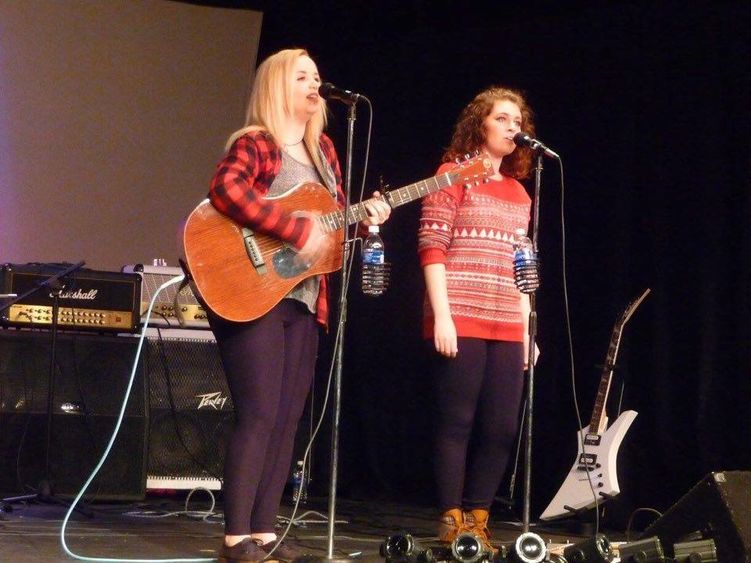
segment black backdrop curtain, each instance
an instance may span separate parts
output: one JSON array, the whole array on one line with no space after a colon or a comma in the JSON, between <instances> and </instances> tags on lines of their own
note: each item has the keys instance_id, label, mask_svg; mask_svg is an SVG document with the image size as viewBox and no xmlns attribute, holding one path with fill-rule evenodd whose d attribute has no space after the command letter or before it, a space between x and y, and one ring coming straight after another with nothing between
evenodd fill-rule
<instances>
[{"instance_id":1,"label":"black backdrop curtain","mask_svg":"<svg viewBox=\"0 0 751 563\"><path fill-rule=\"evenodd\" d=\"M467 4L415 2L349 3L304 11L282 1L265 7L259 60L281 47L308 47L324 77L342 87L367 94L375 108L375 126L367 192L377 188L379 175L393 188L432 176L460 108L483 87L498 83L524 89L536 113L538 136L564 157L565 193L555 163L546 160L539 218L543 285L538 295L540 360L536 372L533 517L545 507L575 459L577 430L564 311L561 199L564 206L569 305L571 309L577 395L584 425L588 423L612 328L625 306L648 287L653 291L625 328L607 411L613 421L620 406L640 413L622 445L618 463L622 493L612 505L614 513L627 514L636 507L667 508L709 470L751 469L749 324L751 280L751 199L748 179L751 83L748 60L751 14L748 2L630 2L613 5L534 3L480 12ZM393 263L392 288L381 299L366 298L352 287L346 339L341 452L340 494L432 502L431 430L432 419L428 357L420 333L423 283L415 252L418 203L397 209L383 231L388 259ZM360 180L367 118L365 104L358 104L354 183ZM345 108L332 103L331 135L344 156L346 118ZM318 487L324 491L327 433L318 447Z\"/></svg>"}]
</instances>

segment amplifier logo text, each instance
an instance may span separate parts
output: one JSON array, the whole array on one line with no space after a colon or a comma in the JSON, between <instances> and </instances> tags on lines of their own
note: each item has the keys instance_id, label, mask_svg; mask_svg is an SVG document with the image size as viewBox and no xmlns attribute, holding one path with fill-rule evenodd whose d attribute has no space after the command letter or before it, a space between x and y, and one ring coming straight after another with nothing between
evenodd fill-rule
<instances>
[{"instance_id":1,"label":"amplifier logo text","mask_svg":"<svg viewBox=\"0 0 751 563\"><path fill-rule=\"evenodd\" d=\"M200 409L206 407L210 407L216 410L222 410L227 400L226 396L222 397L221 392L214 392L201 395L196 395L196 397L200 399L197 409Z\"/></svg>"},{"instance_id":2,"label":"amplifier logo text","mask_svg":"<svg viewBox=\"0 0 751 563\"><path fill-rule=\"evenodd\" d=\"M97 289L91 289L87 291L83 291L80 289L76 289L78 290L72 291L71 290L60 292L60 299L91 300L95 300L97 295L98 291ZM54 298L54 296L51 292L50 298Z\"/></svg>"}]
</instances>

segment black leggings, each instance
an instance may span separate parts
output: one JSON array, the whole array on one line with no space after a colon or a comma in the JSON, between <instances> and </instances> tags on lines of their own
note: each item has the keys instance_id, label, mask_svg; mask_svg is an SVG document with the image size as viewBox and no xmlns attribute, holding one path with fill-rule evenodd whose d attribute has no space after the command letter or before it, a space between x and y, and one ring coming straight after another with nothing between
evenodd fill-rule
<instances>
[{"instance_id":1,"label":"black leggings","mask_svg":"<svg viewBox=\"0 0 751 563\"><path fill-rule=\"evenodd\" d=\"M519 422L519 411L524 384L523 371L523 344L518 342L495 341L472 338L458 338L458 356L452 359L441 356L437 358L436 372L437 408L438 412L435 451L435 461L439 508L442 512L454 508L474 509L490 507L504 474L516 439Z\"/></svg>"},{"instance_id":2,"label":"black leggings","mask_svg":"<svg viewBox=\"0 0 751 563\"><path fill-rule=\"evenodd\" d=\"M210 318L235 408L236 422L226 452L223 487L226 535L273 532L277 513L290 467L296 430L313 379L318 342L318 330L314 316L298 301L284 299L262 318L246 323L229 323L216 318Z\"/></svg>"}]
</instances>

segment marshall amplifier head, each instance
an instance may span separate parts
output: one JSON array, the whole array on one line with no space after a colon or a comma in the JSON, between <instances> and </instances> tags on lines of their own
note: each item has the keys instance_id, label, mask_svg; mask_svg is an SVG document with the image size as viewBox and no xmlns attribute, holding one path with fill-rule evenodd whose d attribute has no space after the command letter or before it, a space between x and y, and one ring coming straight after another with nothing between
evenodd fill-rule
<instances>
[{"instance_id":1,"label":"marshall amplifier head","mask_svg":"<svg viewBox=\"0 0 751 563\"><path fill-rule=\"evenodd\" d=\"M140 315L141 277L135 274L78 269L58 279L54 286L45 283L67 268L70 264L5 264L0 271L0 293L12 293L21 296L28 293L21 300L0 312L0 323L7 326L51 328L56 291L58 305L57 324L60 329L68 329L98 331L136 332Z\"/></svg>"}]
</instances>

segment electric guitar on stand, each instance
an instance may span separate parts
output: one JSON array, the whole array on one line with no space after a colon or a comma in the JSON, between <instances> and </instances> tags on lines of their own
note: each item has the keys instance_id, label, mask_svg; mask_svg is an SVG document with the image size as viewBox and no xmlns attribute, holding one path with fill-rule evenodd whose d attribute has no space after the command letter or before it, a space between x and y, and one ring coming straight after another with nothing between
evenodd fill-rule
<instances>
[{"instance_id":1,"label":"electric guitar on stand","mask_svg":"<svg viewBox=\"0 0 751 563\"><path fill-rule=\"evenodd\" d=\"M540 518L545 521L575 514L583 510L593 508L598 503L613 497L620 492L617 476L616 465L618 450L624 437L637 415L636 411L630 410L624 411L611 426L607 427L608 420L605 409L623 328L638 307L651 291L647 288L643 294L629 305L614 326L589 426L580 430L577 435L578 451L577 458L559 490Z\"/></svg>"},{"instance_id":2,"label":"electric guitar on stand","mask_svg":"<svg viewBox=\"0 0 751 563\"><path fill-rule=\"evenodd\" d=\"M311 276L333 272L341 268L343 256L344 227L367 218L364 202L351 205L347 219L325 186L313 182L296 185L279 196L266 198L275 201L288 213L303 211L319 214L316 218L324 233L324 253L312 263L307 264L297 259L295 250L283 241L239 225L216 210L207 199L200 203L186 219L179 237L193 286L203 301L214 313L227 320L241 322L255 319L266 313L280 301L301 281ZM485 153L457 164L454 168L444 173L383 194L384 199L393 208L412 201L454 184L475 184L492 174L492 163Z\"/></svg>"}]
</instances>

